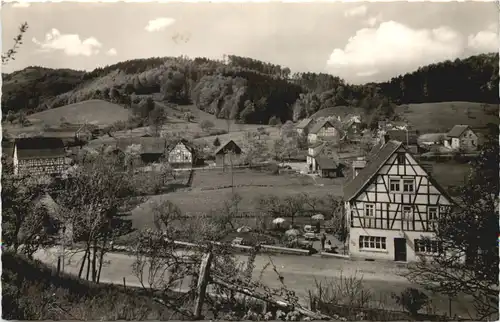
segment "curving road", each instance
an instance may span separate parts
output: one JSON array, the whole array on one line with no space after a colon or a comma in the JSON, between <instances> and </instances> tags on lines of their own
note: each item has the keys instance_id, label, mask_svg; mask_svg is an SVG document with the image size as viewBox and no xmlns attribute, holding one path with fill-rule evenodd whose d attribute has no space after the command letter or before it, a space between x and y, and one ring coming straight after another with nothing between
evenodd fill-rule
<instances>
[{"instance_id":1,"label":"curving road","mask_svg":"<svg viewBox=\"0 0 500 322\"><path fill-rule=\"evenodd\" d=\"M258 255L255 261L254 278L259 279L263 268L271 260L283 276L285 284L306 302L308 291L313 289L316 281L338 280L341 275L347 277L356 276L363 279L363 284L372 291L376 300L383 298L389 308L399 309L390 295L394 292L399 293L407 287L415 287L400 275L406 269L397 267L393 262L376 262L356 261L306 256L280 255ZM101 273L101 281L106 283L123 284L124 277L128 286L141 286L138 277L134 275L132 267L135 257L127 254L119 253L110 253L105 255L105 264ZM77 275L83 252L70 255L66 255L65 272ZM57 257L58 251L55 247L47 250L38 251L34 257L50 265L57 265ZM467 316L467 309L471 311L471 304L463 299L452 302L452 313L463 316ZM262 281L270 287L279 287L280 283L273 270L269 268L262 273ZM433 304L438 312L447 313L449 309L449 303L447 298L440 296L432 296ZM189 280L184 280L178 290L185 290L189 285ZM246 262L246 255L235 255L241 262Z\"/></svg>"}]
</instances>

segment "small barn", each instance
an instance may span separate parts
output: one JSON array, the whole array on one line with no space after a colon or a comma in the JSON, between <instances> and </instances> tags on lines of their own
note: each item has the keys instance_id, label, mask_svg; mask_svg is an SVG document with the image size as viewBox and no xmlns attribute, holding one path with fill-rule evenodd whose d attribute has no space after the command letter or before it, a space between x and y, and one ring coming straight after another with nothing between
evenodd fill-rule
<instances>
[{"instance_id":1,"label":"small barn","mask_svg":"<svg viewBox=\"0 0 500 322\"><path fill-rule=\"evenodd\" d=\"M130 138L119 138L116 143L116 147L121 151L125 153L130 153L139 155L142 162L148 164L158 162L165 156L166 146L166 141L164 138L150 137L134 137Z\"/></svg>"},{"instance_id":2,"label":"small barn","mask_svg":"<svg viewBox=\"0 0 500 322\"><path fill-rule=\"evenodd\" d=\"M220 146L215 152L215 156L216 166L220 167L224 167L240 164L241 162L242 149L232 140L231 140L226 143Z\"/></svg>"}]
</instances>

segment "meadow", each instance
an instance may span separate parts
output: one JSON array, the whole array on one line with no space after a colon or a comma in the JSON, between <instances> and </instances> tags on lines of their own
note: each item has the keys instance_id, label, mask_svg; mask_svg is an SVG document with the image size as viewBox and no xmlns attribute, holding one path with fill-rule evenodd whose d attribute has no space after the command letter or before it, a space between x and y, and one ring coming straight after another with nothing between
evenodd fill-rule
<instances>
[{"instance_id":1,"label":"meadow","mask_svg":"<svg viewBox=\"0 0 500 322\"><path fill-rule=\"evenodd\" d=\"M131 218L134 228L152 227L153 219L151 212L152 203L168 200L176 204L186 215L197 215L221 209L226 201L230 201L233 191L243 197L237 209L242 212L258 212L256 200L258 197L274 195L283 197L304 193L319 197L331 194L341 197L342 193L342 185L333 180L323 179L321 185L316 184L312 177L300 175L273 175L263 172L248 170L234 171L234 189L231 189L231 172L213 171L196 171L191 188L160 195L151 196L149 200L132 211Z\"/></svg>"},{"instance_id":2,"label":"meadow","mask_svg":"<svg viewBox=\"0 0 500 322\"><path fill-rule=\"evenodd\" d=\"M29 115L28 119L34 123L41 123L52 126L60 124L62 118L65 122L80 124L86 123L94 124L98 126L105 126L110 125L118 121L127 121L130 115L130 111L119 105L102 100L89 100L72 104L52 109L47 110Z\"/></svg>"},{"instance_id":3,"label":"meadow","mask_svg":"<svg viewBox=\"0 0 500 322\"><path fill-rule=\"evenodd\" d=\"M497 105L468 102L439 102L437 103L405 104L396 107L395 112L400 118L409 122L413 128L423 133L447 133L455 124L467 124L474 128L484 128L489 122L499 124L498 111ZM359 108L352 108L344 106L339 106L322 109L315 113L312 117L313 119L335 115L344 116L352 113L364 116L364 111Z\"/></svg>"}]
</instances>

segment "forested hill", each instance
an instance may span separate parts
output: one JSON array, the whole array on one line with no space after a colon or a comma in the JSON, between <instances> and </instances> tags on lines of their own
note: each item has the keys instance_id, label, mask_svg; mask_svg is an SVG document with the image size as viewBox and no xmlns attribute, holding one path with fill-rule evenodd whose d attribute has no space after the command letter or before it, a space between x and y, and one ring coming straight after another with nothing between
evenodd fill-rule
<instances>
[{"instance_id":1,"label":"forested hill","mask_svg":"<svg viewBox=\"0 0 500 322\"><path fill-rule=\"evenodd\" d=\"M389 82L360 85L350 85L338 77L326 74L308 73L291 73L289 68L244 57L228 56L222 61L200 58L190 59L185 57L173 58L169 57L129 60L89 72L31 67L3 76L2 108L4 112L16 113L22 110L27 113L43 110L94 98L111 100L130 107L148 95L154 95L156 99L179 104L194 104L200 109L223 118L237 119L245 123L267 123L271 117L277 116L283 121L290 119L296 120L313 114L320 109L337 106L359 107L372 114L389 117L393 104L400 104L449 101L466 101L488 103L498 103L498 54L484 54L461 60L448 61L423 67L414 72L393 78Z\"/></svg>"}]
</instances>

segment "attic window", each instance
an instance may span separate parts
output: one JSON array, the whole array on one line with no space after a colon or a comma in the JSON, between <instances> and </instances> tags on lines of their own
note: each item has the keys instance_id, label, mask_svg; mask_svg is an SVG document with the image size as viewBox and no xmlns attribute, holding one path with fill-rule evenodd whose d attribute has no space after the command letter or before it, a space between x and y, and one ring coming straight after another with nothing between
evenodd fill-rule
<instances>
[{"instance_id":1,"label":"attic window","mask_svg":"<svg viewBox=\"0 0 500 322\"><path fill-rule=\"evenodd\" d=\"M399 165L405 165L406 157L405 158L405 153L398 153L397 156L397 161Z\"/></svg>"}]
</instances>

